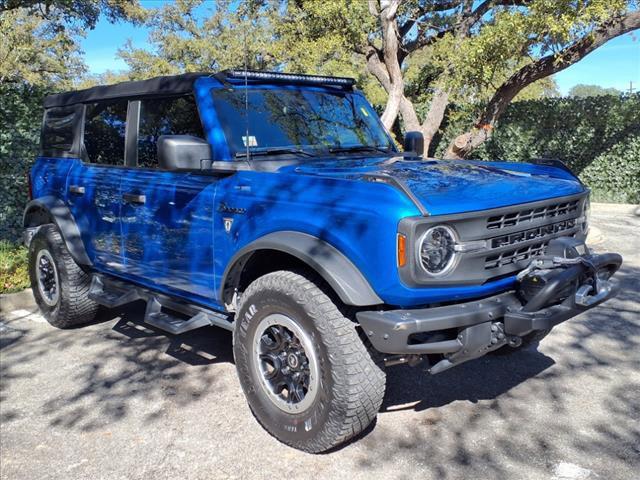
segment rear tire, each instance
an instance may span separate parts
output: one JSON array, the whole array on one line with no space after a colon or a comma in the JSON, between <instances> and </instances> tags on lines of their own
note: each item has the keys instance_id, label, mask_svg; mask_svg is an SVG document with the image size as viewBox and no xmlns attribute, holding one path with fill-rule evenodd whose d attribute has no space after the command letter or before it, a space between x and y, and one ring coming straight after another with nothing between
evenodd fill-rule
<instances>
[{"instance_id":1,"label":"rear tire","mask_svg":"<svg viewBox=\"0 0 640 480\"><path fill-rule=\"evenodd\" d=\"M53 225L42 225L34 236L29 246L29 273L34 297L43 315L51 325L60 328L67 328L87 323L93 320L99 308L98 304L88 298L91 276L82 270L75 262L69 252L57 227Z\"/></svg>"},{"instance_id":2,"label":"rear tire","mask_svg":"<svg viewBox=\"0 0 640 480\"><path fill-rule=\"evenodd\" d=\"M304 276L288 271L278 271L258 278L244 292L237 314L234 335L234 355L240 381L250 407L258 422L271 434L284 443L298 449L313 453L323 452L353 437L365 429L376 417L384 396L386 378L383 366L375 361L356 331L356 325L345 317L327 295L315 284Z\"/></svg>"}]
</instances>

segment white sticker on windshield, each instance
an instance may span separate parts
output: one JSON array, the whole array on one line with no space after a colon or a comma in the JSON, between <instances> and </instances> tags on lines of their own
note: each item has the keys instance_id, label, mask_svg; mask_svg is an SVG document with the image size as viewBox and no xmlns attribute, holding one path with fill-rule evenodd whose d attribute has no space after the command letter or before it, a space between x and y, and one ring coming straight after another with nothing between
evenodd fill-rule
<instances>
[{"instance_id":1,"label":"white sticker on windshield","mask_svg":"<svg viewBox=\"0 0 640 480\"><path fill-rule=\"evenodd\" d=\"M257 140L255 136L251 135L252 136L242 136L242 140L245 147L249 146L250 147L257 147L258 145ZM248 140L248 146L247 143L247 138Z\"/></svg>"}]
</instances>

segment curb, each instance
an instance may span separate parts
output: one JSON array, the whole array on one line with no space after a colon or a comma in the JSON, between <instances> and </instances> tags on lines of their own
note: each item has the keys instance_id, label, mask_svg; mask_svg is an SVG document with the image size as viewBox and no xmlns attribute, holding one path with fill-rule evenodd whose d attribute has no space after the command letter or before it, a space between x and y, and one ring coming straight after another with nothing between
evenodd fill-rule
<instances>
[{"instance_id":1,"label":"curb","mask_svg":"<svg viewBox=\"0 0 640 480\"><path fill-rule=\"evenodd\" d=\"M591 208L593 213L618 213L627 214L636 216L640 216L640 205L628 204L604 203L591 203Z\"/></svg>"},{"instance_id":2,"label":"curb","mask_svg":"<svg viewBox=\"0 0 640 480\"><path fill-rule=\"evenodd\" d=\"M20 310L37 311L37 306L31 290L30 288L17 293L5 294L0 294L0 312L4 313L16 310Z\"/></svg>"}]
</instances>

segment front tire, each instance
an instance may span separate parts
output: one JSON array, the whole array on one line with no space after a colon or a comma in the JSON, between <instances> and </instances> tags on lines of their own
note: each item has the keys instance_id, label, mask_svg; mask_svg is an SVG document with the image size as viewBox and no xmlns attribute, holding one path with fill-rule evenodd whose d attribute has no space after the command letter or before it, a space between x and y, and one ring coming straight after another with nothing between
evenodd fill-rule
<instances>
[{"instance_id":1,"label":"front tire","mask_svg":"<svg viewBox=\"0 0 640 480\"><path fill-rule=\"evenodd\" d=\"M386 379L383 366L375 361L356 331L356 325L343 315L327 295L315 284L304 276L288 271L279 271L258 278L245 291L237 313L234 337L234 356L241 384L253 414L267 431L282 442L298 449L314 453L325 451L357 435L375 419L383 399Z\"/></svg>"},{"instance_id":2,"label":"front tire","mask_svg":"<svg viewBox=\"0 0 640 480\"><path fill-rule=\"evenodd\" d=\"M32 290L36 302L44 316L51 325L60 328L67 328L87 323L93 320L98 309L99 305L88 298L91 277L76 264L69 252L57 227L53 225L43 225L38 230L31 241L29 249L29 272Z\"/></svg>"}]
</instances>

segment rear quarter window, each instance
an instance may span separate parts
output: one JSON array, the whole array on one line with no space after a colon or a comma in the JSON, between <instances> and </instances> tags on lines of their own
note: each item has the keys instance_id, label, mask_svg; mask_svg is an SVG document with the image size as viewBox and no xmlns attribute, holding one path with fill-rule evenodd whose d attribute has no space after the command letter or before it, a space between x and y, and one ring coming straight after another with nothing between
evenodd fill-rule
<instances>
[{"instance_id":1,"label":"rear quarter window","mask_svg":"<svg viewBox=\"0 0 640 480\"><path fill-rule=\"evenodd\" d=\"M41 148L43 152L48 154L65 153L70 153L73 149L77 129L76 127L78 118L81 113L81 107L75 106L53 108L46 110L44 117L41 139Z\"/></svg>"}]
</instances>

